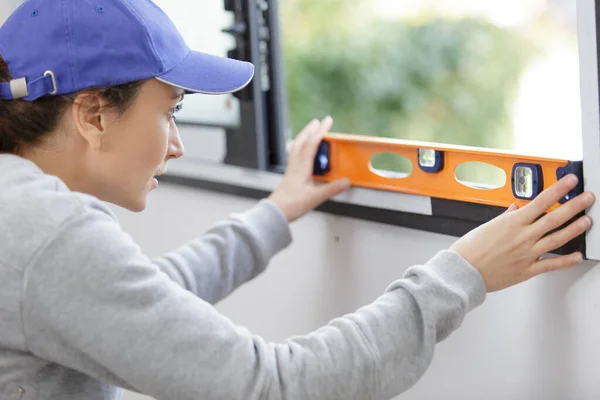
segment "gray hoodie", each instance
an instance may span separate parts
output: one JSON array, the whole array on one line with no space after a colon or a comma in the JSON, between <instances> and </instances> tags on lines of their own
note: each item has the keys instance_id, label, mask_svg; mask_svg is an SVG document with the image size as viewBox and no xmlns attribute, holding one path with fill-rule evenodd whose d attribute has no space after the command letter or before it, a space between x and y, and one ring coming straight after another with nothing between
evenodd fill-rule
<instances>
[{"instance_id":1,"label":"gray hoodie","mask_svg":"<svg viewBox=\"0 0 600 400\"><path fill-rule=\"evenodd\" d=\"M430 365L436 344L458 328L466 314L486 299L482 275L455 253L443 250L425 265L411 267L402 278L394 282L375 301L353 313L337 318L314 332L278 343L270 343L215 311L214 304L265 270L270 259L292 242L288 223L276 205L264 199L250 210L219 223L202 236L161 257L151 260L120 227L110 208L94 197L70 191L58 178L43 173L35 164L13 155L0 155L0 396L1 400L118 400L121 386L162 400L213 400L252 399L347 400L389 399L414 385Z\"/></svg>"}]
</instances>

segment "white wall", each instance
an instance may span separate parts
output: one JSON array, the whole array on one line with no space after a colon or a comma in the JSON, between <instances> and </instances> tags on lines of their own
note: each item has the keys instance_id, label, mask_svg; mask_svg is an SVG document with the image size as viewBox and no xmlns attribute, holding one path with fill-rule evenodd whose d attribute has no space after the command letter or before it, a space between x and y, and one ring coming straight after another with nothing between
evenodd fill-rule
<instances>
[{"instance_id":1,"label":"white wall","mask_svg":"<svg viewBox=\"0 0 600 400\"><path fill-rule=\"evenodd\" d=\"M499 293L491 294L484 305L470 314L460 329L439 345L431 368L416 386L399 398L405 400L497 400L592 400L600 397L600 270L589 264L544 276ZM294 244L274 259L268 271L221 303L218 308L235 321L270 340L282 340L291 335L307 333L341 314L352 311L379 296L390 282L400 276L410 265L423 262L453 242L451 237L322 214L313 213L293 225ZM252 206L252 200L164 184L151 197L149 208L139 215L116 210L123 225L151 256L166 251L199 234L220 218ZM138 400L138 396L127 394L124 400Z\"/></svg>"}]
</instances>

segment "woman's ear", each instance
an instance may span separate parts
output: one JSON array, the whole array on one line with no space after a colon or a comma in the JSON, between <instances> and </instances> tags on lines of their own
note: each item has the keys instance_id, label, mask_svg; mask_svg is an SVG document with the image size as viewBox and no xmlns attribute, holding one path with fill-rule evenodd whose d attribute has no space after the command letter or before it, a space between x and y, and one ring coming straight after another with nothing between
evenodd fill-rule
<instances>
[{"instance_id":1,"label":"woman's ear","mask_svg":"<svg viewBox=\"0 0 600 400\"><path fill-rule=\"evenodd\" d=\"M89 145L91 149L96 150L100 149L111 118L110 112L107 101L97 94L84 92L77 95L71 107L72 116L78 132L81 136Z\"/></svg>"}]
</instances>

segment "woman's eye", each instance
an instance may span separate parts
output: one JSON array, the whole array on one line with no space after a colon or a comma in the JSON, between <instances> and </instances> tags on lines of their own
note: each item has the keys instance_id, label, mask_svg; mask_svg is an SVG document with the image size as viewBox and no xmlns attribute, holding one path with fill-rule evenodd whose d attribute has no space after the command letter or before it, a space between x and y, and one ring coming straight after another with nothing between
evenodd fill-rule
<instances>
[{"instance_id":1,"label":"woman's eye","mask_svg":"<svg viewBox=\"0 0 600 400\"><path fill-rule=\"evenodd\" d=\"M170 114L173 120L176 121L177 119L175 115L177 113L182 110L183 106L181 103L178 103L174 108L170 110Z\"/></svg>"}]
</instances>

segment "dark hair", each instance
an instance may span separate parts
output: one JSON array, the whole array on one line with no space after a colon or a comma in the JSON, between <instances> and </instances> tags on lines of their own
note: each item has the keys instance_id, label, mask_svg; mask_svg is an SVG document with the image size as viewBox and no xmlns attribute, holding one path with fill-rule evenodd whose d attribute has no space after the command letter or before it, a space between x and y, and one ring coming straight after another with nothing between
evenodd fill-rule
<instances>
[{"instance_id":1,"label":"dark hair","mask_svg":"<svg viewBox=\"0 0 600 400\"><path fill-rule=\"evenodd\" d=\"M55 130L68 107L74 99L73 95L63 95L61 96L43 97L33 101L27 101L22 99L8 100L0 100L0 153L10 153L17 154L23 146L38 145L46 134ZM101 87L85 90L89 92L97 93L108 101L109 105L120 113L124 113L132 103L138 93L143 81L137 81L130 83L108 87ZM8 82L13 78L5 61L0 56L0 82Z\"/></svg>"}]
</instances>

